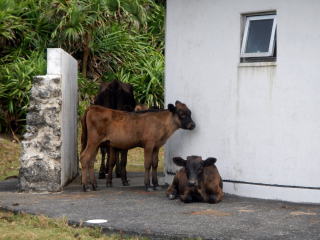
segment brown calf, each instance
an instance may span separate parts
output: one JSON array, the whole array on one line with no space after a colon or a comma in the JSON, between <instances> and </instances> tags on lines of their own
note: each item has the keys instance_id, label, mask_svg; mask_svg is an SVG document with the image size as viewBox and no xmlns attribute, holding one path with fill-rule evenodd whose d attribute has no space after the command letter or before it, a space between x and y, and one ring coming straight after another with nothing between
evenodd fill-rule
<instances>
[{"instance_id":1,"label":"brown calf","mask_svg":"<svg viewBox=\"0 0 320 240\"><path fill-rule=\"evenodd\" d=\"M87 187L87 174L88 170L93 190L96 188L96 182L94 174L94 162L99 144L104 141L108 141L112 148L123 149L130 149L136 147L140 147L144 148L144 160L145 174L144 183L147 190L151 190L150 185L150 170L152 166L152 182L154 189L158 188L157 170L158 164L158 155L160 147L163 146L167 139L179 128L191 130L195 128L195 124L191 118L191 112L186 105L176 100L175 107L172 103L168 105L168 110L150 111L137 113L114 110L97 106L90 106L86 111L82 121L82 145L83 147L80 159L82 167L82 178L83 190L86 191ZM114 166L114 151L111 151L111 158L109 164L107 182L107 186L112 186L112 170Z\"/></svg>"},{"instance_id":2,"label":"brown calf","mask_svg":"<svg viewBox=\"0 0 320 240\"><path fill-rule=\"evenodd\" d=\"M221 201L224 195L223 190L223 185L221 177L215 164L216 160L215 158L209 158L203 161L201 157L197 156L189 156L186 161L180 157L173 158L174 163L179 166L183 166L177 173L167 191L167 197L172 200L176 198L179 194L181 201L187 203L194 201L202 201L212 203L217 203Z\"/></svg>"}]
</instances>

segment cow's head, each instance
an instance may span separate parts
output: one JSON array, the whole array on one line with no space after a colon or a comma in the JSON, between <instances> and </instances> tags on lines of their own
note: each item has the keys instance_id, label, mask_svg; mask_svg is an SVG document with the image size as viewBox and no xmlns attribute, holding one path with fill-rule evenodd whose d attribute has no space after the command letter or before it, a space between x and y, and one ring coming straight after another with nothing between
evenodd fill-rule
<instances>
[{"instance_id":1,"label":"cow's head","mask_svg":"<svg viewBox=\"0 0 320 240\"><path fill-rule=\"evenodd\" d=\"M180 166L185 167L186 172L188 180L188 186L191 187L198 187L200 179L202 178L204 168L211 165L214 165L217 159L215 158L207 158L204 162L200 156L188 156L186 161L180 157L174 157L173 160L176 165Z\"/></svg>"},{"instance_id":2,"label":"cow's head","mask_svg":"<svg viewBox=\"0 0 320 240\"><path fill-rule=\"evenodd\" d=\"M172 104L168 104L168 108L170 112L171 112L177 116L178 123L181 128L190 130L194 129L196 125L195 124L191 117L191 112L187 106L179 101L177 101L175 102L175 106Z\"/></svg>"},{"instance_id":3,"label":"cow's head","mask_svg":"<svg viewBox=\"0 0 320 240\"><path fill-rule=\"evenodd\" d=\"M125 111L130 111L128 112L134 111L136 104L136 102L134 98L133 87L129 84L119 82L117 90L117 95L116 99L117 103L117 109Z\"/></svg>"}]
</instances>

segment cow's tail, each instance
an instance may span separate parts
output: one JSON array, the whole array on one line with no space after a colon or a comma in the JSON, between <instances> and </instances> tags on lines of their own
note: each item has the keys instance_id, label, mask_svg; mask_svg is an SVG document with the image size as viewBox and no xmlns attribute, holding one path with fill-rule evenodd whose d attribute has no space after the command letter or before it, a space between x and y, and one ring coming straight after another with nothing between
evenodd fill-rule
<instances>
[{"instance_id":1,"label":"cow's tail","mask_svg":"<svg viewBox=\"0 0 320 240\"><path fill-rule=\"evenodd\" d=\"M82 129L81 142L81 152L83 152L86 147L87 143L87 126L86 122L87 113L89 109L87 109L84 114L81 120Z\"/></svg>"}]
</instances>

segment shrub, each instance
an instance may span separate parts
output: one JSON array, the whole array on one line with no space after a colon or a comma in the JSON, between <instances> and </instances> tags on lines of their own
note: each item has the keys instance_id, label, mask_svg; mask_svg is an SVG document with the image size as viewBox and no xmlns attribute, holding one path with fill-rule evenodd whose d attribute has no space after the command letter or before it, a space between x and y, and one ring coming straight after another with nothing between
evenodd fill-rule
<instances>
[{"instance_id":1,"label":"shrub","mask_svg":"<svg viewBox=\"0 0 320 240\"><path fill-rule=\"evenodd\" d=\"M163 106L164 36L164 1L140 0L35 0L0 0L0 131L22 131L29 98L28 93L31 87L32 79L35 75L45 74L45 55L47 47L61 47L71 54L78 61L81 74L79 74L79 114L82 114L84 110L92 101L97 91L100 82L113 80L115 78L133 84L137 101L151 105Z\"/></svg>"}]
</instances>

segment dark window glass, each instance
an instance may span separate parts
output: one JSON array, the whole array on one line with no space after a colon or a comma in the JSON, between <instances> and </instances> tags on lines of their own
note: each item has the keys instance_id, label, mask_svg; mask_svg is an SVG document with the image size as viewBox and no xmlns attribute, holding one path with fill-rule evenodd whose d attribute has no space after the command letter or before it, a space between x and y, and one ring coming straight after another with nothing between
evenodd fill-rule
<instances>
[{"instance_id":1,"label":"dark window glass","mask_svg":"<svg viewBox=\"0 0 320 240\"><path fill-rule=\"evenodd\" d=\"M246 46L245 53L253 53L264 52L268 52L272 29L273 23L273 19L266 19L262 20L254 20L250 21L249 29L248 31L247 42Z\"/></svg>"}]
</instances>

